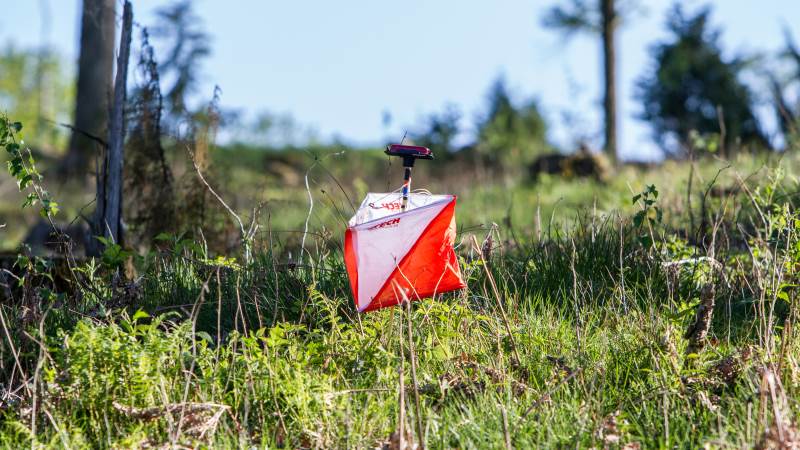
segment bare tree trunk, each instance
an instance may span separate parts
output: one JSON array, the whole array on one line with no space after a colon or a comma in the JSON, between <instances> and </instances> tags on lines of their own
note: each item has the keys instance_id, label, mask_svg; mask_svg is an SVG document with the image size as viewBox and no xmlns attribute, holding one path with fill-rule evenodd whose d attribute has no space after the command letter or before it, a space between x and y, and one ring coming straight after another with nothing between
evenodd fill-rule
<instances>
[{"instance_id":1,"label":"bare tree trunk","mask_svg":"<svg viewBox=\"0 0 800 450\"><path fill-rule=\"evenodd\" d=\"M102 172L98 178L97 206L95 220L95 232L115 243L121 243L122 237L121 228L123 171L125 130L125 109L128 66L132 36L132 5L126 0L124 4L123 19L114 88L114 95L110 118L108 141L108 146Z\"/></svg>"},{"instance_id":2,"label":"bare tree trunk","mask_svg":"<svg viewBox=\"0 0 800 450\"><path fill-rule=\"evenodd\" d=\"M99 149L97 141L90 138L86 134L97 137L103 136L107 129L108 113L113 68L115 33L115 0L83 0L80 49L74 123L75 129L72 133L67 154L61 165L62 172L69 175L86 174Z\"/></svg>"},{"instance_id":3,"label":"bare tree trunk","mask_svg":"<svg viewBox=\"0 0 800 450\"><path fill-rule=\"evenodd\" d=\"M615 35L618 19L614 0L601 0L603 54L604 74L604 96L605 142L604 149L610 158L616 163L618 158L617 151L616 80L615 39Z\"/></svg>"}]
</instances>

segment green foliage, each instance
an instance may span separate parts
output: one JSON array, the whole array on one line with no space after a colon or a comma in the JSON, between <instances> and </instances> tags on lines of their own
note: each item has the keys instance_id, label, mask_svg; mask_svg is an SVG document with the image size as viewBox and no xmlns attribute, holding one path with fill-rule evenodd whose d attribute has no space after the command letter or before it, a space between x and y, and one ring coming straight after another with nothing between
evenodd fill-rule
<instances>
[{"instance_id":1,"label":"green foliage","mask_svg":"<svg viewBox=\"0 0 800 450\"><path fill-rule=\"evenodd\" d=\"M52 262L44 258L37 256L29 256L25 253L19 253L14 264L14 268L19 271L20 275L17 280L17 287L23 289L30 286L34 286L33 290L40 299L44 305L50 306L54 304L58 301L63 301L66 296L63 292L56 292L53 285L55 280L52 275Z\"/></svg>"},{"instance_id":2,"label":"green foliage","mask_svg":"<svg viewBox=\"0 0 800 450\"><path fill-rule=\"evenodd\" d=\"M689 131L688 144L694 152L710 154L716 153L719 148L720 137L719 133L713 133L701 134L694 129Z\"/></svg>"},{"instance_id":3,"label":"green foliage","mask_svg":"<svg viewBox=\"0 0 800 450\"><path fill-rule=\"evenodd\" d=\"M38 147L59 147L65 145L67 134L55 122L68 122L72 111L73 87L71 80L65 75L61 60L51 52L44 49L37 52L18 49L8 44L4 50L0 51L0 88L0 110L15 118L25 124L34 145Z\"/></svg>"},{"instance_id":4,"label":"green foliage","mask_svg":"<svg viewBox=\"0 0 800 450\"><path fill-rule=\"evenodd\" d=\"M558 4L549 9L542 20L542 24L546 27L560 30L569 35L578 32L584 32L601 33L601 15L599 9L595 7L594 3L584 0L568 0L565 5Z\"/></svg>"},{"instance_id":5,"label":"green foliage","mask_svg":"<svg viewBox=\"0 0 800 450\"><path fill-rule=\"evenodd\" d=\"M703 9L693 16L687 16L680 5L676 5L668 17L667 29L672 37L653 47L653 66L639 81L638 88L643 104L642 118L650 123L655 138L666 151L678 154L685 152L692 131L703 135L720 132L720 119L724 118L726 147L730 148L739 141L747 145L753 144L763 147L769 147L769 143L761 131L754 110L752 95L746 86L739 80L744 64L742 59L724 60L719 43L719 32L710 28L710 8Z\"/></svg>"},{"instance_id":6,"label":"green foliage","mask_svg":"<svg viewBox=\"0 0 800 450\"><path fill-rule=\"evenodd\" d=\"M487 99L487 112L478 125L478 134L475 150L491 164L501 167L508 173L516 173L537 156L552 150L546 140L546 124L536 101L528 101L521 105L515 105L504 79L501 77L496 80L490 89Z\"/></svg>"},{"instance_id":7,"label":"green foliage","mask_svg":"<svg viewBox=\"0 0 800 450\"><path fill-rule=\"evenodd\" d=\"M659 229L663 220L663 211L656 204L659 194L655 185L648 185L644 191L632 197L632 204L639 205L641 209L634 214L633 219L634 226L642 232L639 238L644 246L650 248L655 242L655 237L659 234Z\"/></svg>"},{"instance_id":8,"label":"green foliage","mask_svg":"<svg viewBox=\"0 0 800 450\"><path fill-rule=\"evenodd\" d=\"M100 236L95 237L103 246L103 251L101 258L104 265L109 268L120 268L124 263L132 254L132 252L123 249L122 246L114 242L110 239Z\"/></svg>"},{"instance_id":9,"label":"green foliage","mask_svg":"<svg viewBox=\"0 0 800 450\"><path fill-rule=\"evenodd\" d=\"M143 274L143 301L123 312L104 312L101 319L84 319L56 334L33 335L46 346L46 356L36 360L39 368L37 434L31 432L29 399L6 411L0 425L0 444L11 447L42 445L132 447L169 443L204 447L366 447L385 441L395 428L398 411L397 380L401 335L406 329L399 308L353 317L339 254L315 261L316 268L286 270L273 265L273 255L260 255L256 265L244 269L202 260L202 247L175 236L162 235L158 240L174 247L147 266ZM470 287L461 294L415 303L411 317L423 416L429 448L501 447L508 433L518 448L601 446L610 442L637 443L644 447L701 447L709 442L752 447L760 436L747 430L747 409L769 405L751 394L762 378L755 366L742 362L734 382L722 381L715 367L753 339L747 334L729 335L729 342L707 351L683 356L681 332L691 322L699 297L691 286L671 301L659 258L682 258L694 252L686 242L674 241L660 254L646 253L633 230L607 222L596 226L584 221L569 233L493 258L491 264L521 356L519 364L512 362L506 327L488 288L481 260L463 261L462 269ZM202 436L191 423L209 424L209 416L173 408L184 403L224 411ZM645 209L656 208L657 189L650 185L634 200ZM795 224L785 210L775 216L776 229L786 236ZM794 280L786 279L779 290L792 300ZM86 279L100 288L106 283L87 268ZM187 313L157 313L174 305ZM796 387L787 381L787 395L796 395ZM411 383L409 364L405 364L406 387ZM721 338L726 326L713 330ZM735 325L748 330L751 321ZM734 300L735 309L749 308ZM647 213L639 225L651 222ZM694 368L682 368L690 358ZM410 389L405 404L413 404Z\"/></svg>"},{"instance_id":10,"label":"green foliage","mask_svg":"<svg viewBox=\"0 0 800 450\"><path fill-rule=\"evenodd\" d=\"M0 147L4 147L8 155L7 166L8 172L17 182L20 192L27 193L23 208L41 203L40 215L45 218L50 218L59 212L59 204L53 200L50 195L41 185L42 176L37 169L30 149L20 147L25 144L20 138L23 126L21 122L12 122L7 116L0 114Z\"/></svg>"},{"instance_id":11,"label":"green foliage","mask_svg":"<svg viewBox=\"0 0 800 450\"><path fill-rule=\"evenodd\" d=\"M396 425L398 403L396 386L401 325L399 310L386 310L351 320L337 313L339 301L314 288L307 290L313 324L281 320L253 331L231 330L221 339L174 314L153 315L144 311L116 314L103 321L84 319L68 332L45 338L48 355L40 364L39 411L44 411L35 436L30 433L29 406L8 410L0 424L0 443L9 447L59 441L62 446L140 446L176 442L182 445L221 447L365 447L386 440ZM512 328L522 353L521 365L512 364L502 319L489 301L483 307L479 299L428 301L416 304L411 316L422 405L429 448L501 447L505 436L501 415L506 413L515 445L521 448L602 445L610 439L640 443L643 447L678 446L701 447L710 441L742 446L756 439L746 433L747 404L752 401L752 385L761 378L755 368L743 366L739 380L729 387L715 378L714 366L733 351L736 342L710 353L686 356L698 360L700 369L689 372L680 368L684 358L674 351L682 345L677 331L691 319L693 299L680 303L673 313L632 306L622 320L611 307L583 309L577 334L569 303L559 308L541 301L527 306L513 304ZM229 407L204 437L191 433L191 422L207 420L188 411L182 427L179 413L166 413L168 406L188 403ZM480 296L481 279L474 279L469 297ZM127 408L155 411L144 417L126 412ZM689 391L682 380L690 376L697 380ZM614 431L606 424L613 415ZM406 364L406 384L412 378ZM670 420L668 434L663 414ZM718 398L705 404L703 398Z\"/></svg>"}]
</instances>

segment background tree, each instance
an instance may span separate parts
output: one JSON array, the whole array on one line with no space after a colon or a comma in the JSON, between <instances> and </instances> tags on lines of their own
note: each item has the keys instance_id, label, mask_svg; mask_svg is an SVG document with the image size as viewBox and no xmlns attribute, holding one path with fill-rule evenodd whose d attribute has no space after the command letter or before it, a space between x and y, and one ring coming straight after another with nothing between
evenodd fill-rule
<instances>
[{"instance_id":1,"label":"background tree","mask_svg":"<svg viewBox=\"0 0 800 450\"><path fill-rule=\"evenodd\" d=\"M421 130L411 134L411 138L416 145L421 145L432 149L437 158L442 157L444 159L456 151L455 144L455 140L460 130L459 123L462 116L457 106L452 104L446 105L441 113L433 113L427 116Z\"/></svg>"},{"instance_id":2,"label":"background tree","mask_svg":"<svg viewBox=\"0 0 800 450\"><path fill-rule=\"evenodd\" d=\"M85 173L97 154L98 143L87 135L104 137L107 129L110 99L114 62L115 26L115 0L83 0L80 46L78 69L77 89L75 103L74 130L71 137L67 154L62 165L63 171L69 175Z\"/></svg>"},{"instance_id":3,"label":"background tree","mask_svg":"<svg viewBox=\"0 0 800 450\"><path fill-rule=\"evenodd\" d=\"M652 48L653 66L638 82L638 94L643 100L643 118L650 123L656 140L666 152L679 153L688 148L690 136L718 133L724 133L723 147L730 150L735 142L765 146L769 145L759 127L754 111L751 92L738 80L745 63L740 59L725 60L718 42L720 33L709 26L710 8L705 8L689 18L677 4L668 16L667 28L671 36L667 41L657 44Z\"/></svg>"},{"instance_id":4,"label":"background tree","mask_svg":"<svg viewBox=\"0 0 800 450\"><path fill-rule=\"evenodd\" d=\"M267 148L276 150L303 147L311 145L318 145L320 141L319 133L315 128L301 123L290 113L276 113L266 110L259 111L249 120L237 110L226 110L218 108L220 127L224 127L237 144Z\"/></svg>"},{"instance_id":5,"label":"background tree","mask_svg":"<svg viewBox=\"0 0 800 450\"><path fill-rule=\"evenodd\" d=\"M489 91L487 113L478 123L477 142L474 148L489 164L499 166L509 173L513 173L522 169L524 165L532 161L537 155L550 151L550 147L546 140L546 124L539 110L537 102L532 100L525 101L519 106L515 105L508 90L505 80L501 77L495 81Z\"/></svg>"},{"instance_id":6,"label":"background tree","mask_svg":"<svg viewBox=\"0 0 800 450\"><path fill-rule=\"evenodd\" d=\"M800 136L800 95L792 100L792 91L796 92L800 85L800 51L790 32L785 30L785 48L780 55L780 59L787 61L790 68L787 75L781 76L774 73L768 73L774 101L775 110L781 133L787 145L797 141Z\"/></svg>"},{"instance_id":7,"label":"background tree","mask_svg":"<svg viewBox=\"0 0 800 450\"><path fill-rule=\"evenodd\" d=\"M617 143L616 56L615 33L620 23L620 11L635 11L637 3L630 1L622 3L616 0L569 0L565 6L558 5L549 10L543 19L543 26L559 30L569 37L578 32L601 36L603 61L603 101L604 123L604 149L612 160L617 160Z\"/></svg>"},{"instance_id":8,"label":"background tree","mask_svg":"<svg viewBox=\"0 0 800 450\"><path fill-rule=\"evenodd\" d=\"M157 11L158 22L153 31L153 36L161 40L167 49L166 56L158 68L167 86L164 97L165 101L165 128L175 134L180 124L195 113L188 105L188 97L197 91L199 82L198 75L201 71L198 67L204 59L210 55L210 38L203 28L202 21L194 11L191 0L181 0Z\"/></svg>"}]
</instances>

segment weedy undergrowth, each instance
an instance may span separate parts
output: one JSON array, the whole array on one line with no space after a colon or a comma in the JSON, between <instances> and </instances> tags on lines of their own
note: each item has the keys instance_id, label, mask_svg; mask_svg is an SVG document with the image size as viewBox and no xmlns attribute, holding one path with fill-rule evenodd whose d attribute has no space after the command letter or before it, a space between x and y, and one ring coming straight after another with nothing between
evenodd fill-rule
<instances>
[{"instance_id":1,"label":"weedy undergrowth","mask_svg":"<svg viewBox=\"0 0 800 450\"><path fill-rule=\"evenodd\" d=\"M796 441L800 366L796 327L800 217L787 194L797 187L776 169L768 180L742 181L736 197L707 203L706 224L687 230L676 210L659 200L655 185L631 199L641 208L630 215L579 216L571 228L556 228L540 239L495 229L491 244L500 248L492 255L485 244L458 248L467 289L416 303L410 308L412 356L398 307L357 315L351 303L348 283L336 239L323 236L301 265L283 258L282 249L254 241L252 258L213 254L202 242L185 235L159 234L151 252L132 255L139 275L131 281L119 275L120 254L80 262L74 270L82 282L63 286L47 282L48 261L31 258L19 263L41 278L38 297L9 296L0 308L2 323L0 406L0 445L7 447L126 447L390 448L397 443L400 408L398 387L400 362L415 356L420 408L405 408L407 439L418 441L417 418L429 448L658 448L739 447L788 448ZM36 320L21 321L33 303L37 305ZM411 379L410 364L404 364L404 379ZM411 382L403 398L412 399Z\"/></svg>"}]
</instances>

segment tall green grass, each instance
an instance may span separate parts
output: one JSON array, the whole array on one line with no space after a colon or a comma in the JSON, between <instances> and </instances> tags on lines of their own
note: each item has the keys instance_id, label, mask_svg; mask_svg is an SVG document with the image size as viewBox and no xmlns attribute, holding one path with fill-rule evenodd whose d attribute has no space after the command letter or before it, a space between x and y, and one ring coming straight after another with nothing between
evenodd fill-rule
<instances>
[{"instance_id":1,"label":"tall green grass","mask_svg":"<svg viewBox=\"0 0 800 450\"><path fill-rule=\"evenodd\" d=\"M17 374L6 387L0 436L2 446L93 447L115 448L156 446L364 448L383 445L398 426L398 369L404 360L408 429L414 429L415 414L402 309L394 308L360 316L353 312L340 256L334 252L297 267L278 263L272 253L261 254L250 268L177 247L173 251L150 256L130 298L108 288L107 296L75 313L71 323L59 320L58 331L37 335L37 327L29 327L17 343L26 382ZM723 304L711 331L715 343L699 354L685 355L682 333L692 320L693 302L703 281L688 265L672 276L664 267L678 251L663 244L645 248L629 222L587 219L568 232L552 234L533 244L503 243L487 261L502 297L495 297L476 249L460 248L468 290L415 304L411 316L426 445L430 448L504 448L507 439L516 448L623 446L629 444L647 448L748 447L759 441L773 414L771 400L758 394L763 367L776 367L778 355L760 347L739 367L737 379L727 383L714 367L759 341L754 332L742 332L760 320L749 295L735 295L731 305L743 317L728 331ZM797 340L777 333L773 350L781 347L783 395L797 398ZM497 306L503 301L520 361L515 361L512 342ZM796 414L797 404L791 401L784 415ZM5 352L6 374L14 364Z\"/></svg>"},{"instance_id":2,"label":"tall green grass","mask_svg":"<svg viewBox=\"0 0 800 450\"><path fill-rule=\"evenodd\" d=\"M642 187L598 195L624 198L624 206L613 212L588 207L562 221L555 213L536 224L532 196L513 205L528 208L502 224L481 250L471 247L473 227L462 228L457 249L467 289L414 303L409 319L400 307L357 315L352 305L337 235L317 226L301 259L279 244L276 229L263 233L252 265L210 254L200 241L164 240L148 255L135 257L137 275L127 279L112 263L83 262L65 282L31 268L1 307L0 445L7 448L165 448L180 446L208 448L363 448L389 445L404 413L413 440L421 440L415 425L419 415L427 448L693 448L752 447L781 431L785 445L796 428L800 382L800 347L796 331L800 217L792 204L797 182L772 170L725 196L704 198L705 210L697 202L719 169L699 173L691 228L680 185L659 185L663 218L651 213L638 225L630 218L644 207L630 200ZM711 291L716 305L702 349L690 352L686 333L706 298ZM568 185L585 200L593 198L583 181ZM461 207L472 219L488 213L476 207ZM413 353L409 349L406 320L411 320ZM414 403L414 386L420 393L420 411ZM399 390L401 366L405 390Z\"/></svg>"}]
</instances>

